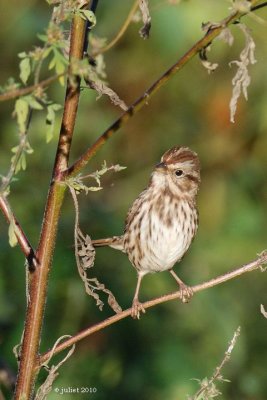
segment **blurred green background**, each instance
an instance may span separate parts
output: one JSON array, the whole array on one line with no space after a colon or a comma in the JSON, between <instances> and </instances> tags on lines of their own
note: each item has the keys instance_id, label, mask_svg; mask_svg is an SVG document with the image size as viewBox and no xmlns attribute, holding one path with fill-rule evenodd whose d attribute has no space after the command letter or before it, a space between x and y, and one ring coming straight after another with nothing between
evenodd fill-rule
<instances>
[{"instance_id":1,"label":"blurred green background","mask_svg":"<svg viewBox=\"0 0 267 400\"><path fill-rule=\"evenodd\" d=\"M153 166L164 151L174 145L186 145L198 152L202 166L202 182L198 200L201 226L188 254L175 269L188 284L197 284L237 267L255 258L266 246L267 184L266 180L267 128L266 30L267 10L263 9L257 14L265 20L265 25L248 16L243 20L249 26L256 45L256 64L249 67L252 81L248 90L249 100L239 100L235 124L229 123L229 104L232 89L231 82L237 68L227 63L238 58L245 40L237 26L230 28L236 39L232 48L220 41L215 41L209 54L211 60L219 63L218 69L210 76L196 57L161 89L136 116L129 121L97 154L88 167L87 172L95 171L105 159L109 165L118 163L128 167L123 172L106 174L102 181L104 190L79 197L82 230L96 238L122 233L126 213L133 200L146 185ZM54 387L97 387L97 393L89 395L59 395L52 391L48 399L123 399L172 400L185 399L199 388L195 379L210 376L219 363L236 328L241 325L241 335L232 356L222 374L232 382L221 385L222 399L262 400L267 398L267 352L266 342L267 322L260 312L260 303L267 305L266 275L258 271L200 293L187 306L175 301L152 308L138 322L128 318L80 342L74 354L61 369ZM221 20L229 13L230 2L209 0L172 2L160 0L151 0L152 29L150 40L143 41L138 34L141 24L132 24L120 42L105 55L109 84L128 105L138 97L202 35L201 22ZM71 197L67 194L62 211L53 266L51 271L41 347L44 352L62 335L74 333L113 314L107 304L100 313L92 299L87 296L78 275L72 246L73 242L74 210ZM28 137L35 152L28 157L28 168L12 186L10 201L19 220L33 245L37 245L56 146L61 115L59 111L55 137L49 144L45 144L45 114L39 112L34 114ZM24 259L18 247L11 249L8 244L6 221L1 216L0 223L0 357L13 374L17 369L12 349L20 340L25 312L25 280ZM35 34L44 31L51 12L46 2L9 0L0 14L1 66L1 85L11 76L18 76L18 54L40 44ZM97 101L95 91L83 90L81 97L71 157L73 162L120 114L120 110L103 97ZM125 255L112 249L98 249L94 271L89 272L112 290L123 308L130 307L136 283L136 273ZM96 35L112 39L125 19L134 0L98 0ZM0 173L5 174L8 169L12 148L17 142L16 122L11 116L14 102L1 103ZM145 276L141 290L141 301L176 290L175 282L168 273ZM65 90L56 82L48 91L50 97L62 105ZM7 398L11 396L5 387Z\"/></svg>"}]
</instances>

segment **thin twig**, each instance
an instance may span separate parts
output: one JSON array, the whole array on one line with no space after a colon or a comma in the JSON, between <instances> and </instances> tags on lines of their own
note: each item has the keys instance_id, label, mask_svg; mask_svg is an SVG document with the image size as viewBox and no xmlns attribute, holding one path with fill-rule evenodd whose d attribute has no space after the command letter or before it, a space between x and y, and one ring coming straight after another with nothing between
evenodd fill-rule
<instances>
[{"instance_id":1,"label":"thin twig","mask_svg":"<svg viewBox=\"0 0 267 400\"><path fill-rule=\"evenodd\" d=\"M191 287L194 293L196 293L215 286L257 269L261 268L261 266L267 263L267 251L264 251L253 261L241 267L203 283ZM131 315L131 308L127 309L118 314L112 316L82 331L63 342L55 349L53 349L54 355L62 351L83 339L115 323ZM171 300L179 299L181 296L180 290L173 293L162 296L143 303L142 304L145 309L153 307ZM51 350L50 350L41 356L36 367L37 369L51 356Z\"/></svg>"},{"instance_id":2,"label":"thin twig","mask_svg":"<svg viewBox=\"0 0 267 400\"><path fill-rule=\"evenodd\" d=\"M135 1L127 17L119 31L112 41L105 46L100 49L99 49L92 53L93 58L94 57L107 51L115 45L120 39L123 36L131 22L134 15L137 9L139 4L139 0L135 0Z\"/></svg>"},{"instance_id":3,"label":"thin twig","mask_svg":"<svg viewBox=\"0 0 267 400\"><path fill-rule=\"evenodd\" d=\"M264 2L264 3L251 7L251 10L250 11L252 12L267 6L267 2Z\"/></svg>"},{"instance_id":4,"label":"thin twig","mask_svg":"<svg viewBox=\"0 0 267 400\"><path fill-rule=\"evenodd\" d=\"M0 195L5 195L5 192L9 186L16 171L17 166L21 156L27 144L27 132L25 133L20 134L20 140L15 154L11 162L9 170L6 176L2 177L2 183L0 187Z\"/></svg>"},{"instance_id":5,"label":"thin twig","mask_svg":"<svg viewBox=\"0 0 267 400\"><path fill-rule=\"evenodd\" d=\"M6 92L7 93L0 94L0 102L14 99L28 94L33 92L39 88L43 88L48 86L59 78L63 76L67 75L67 70L66 72L52 76L36 84L23 88L21 88Z\"/></svg>"},{"instance_id":6,"label":"thin twig","mask_svg":"<svg viewBox=\"0 0 267 400\"><path fill-rule=\"evenodd\" d=\"M138 99L96 140L66 172L66 175L77 175L80 171L80 170L86 166L88 162L95 154L107 141L115 133L134 115L147 104L149 99L174 75L196 55L202 49L211 43L221 32L226 27L248 14L246 12L234 11L229 15L213 27L197 42L172 66L157 80L150 87L142 96ZM259 4L261 0L252 0L250 5L255 6Z\"/></svg>"},{"instance_id":7,"label":"thin twig","mask_svg":"<svg viewBox=\"0 0 267 400\"><path fill-rule=\"evenodd\" d=\"M199 400L213 397L214 396L209 396L209 392L213 392L217 390L214 385L216 381L222 381L223 379L222 374L222 370L227 362L229 362L232 352L236 344L238 338L240 334L241 329L242 328L238 327L234 334L233 338L230 342L228 347L224 354L224 356L220 364L216 368L211 378L209 379L205 379L204 381L200 382L201 386L201 387L194 396L192 399L190 396L190 400Z\"/></svg>"},{"instance_id":8,"label":"thin twig","mask_svg":"<svg viewBox=\"0 0 267 400\"><path fill-rule=\"evenodd\" d=\"M16 229L15 228L15 233L19 244L27 260L29 265L29 269L33 271L37 264L37 262L35 252L29 241L27 237L13 213L11 209L10 205L6 197L2 195L0 195L0 207L8 223L11 223L12 219L14 221Z\"/></svg>"}]
</instances>

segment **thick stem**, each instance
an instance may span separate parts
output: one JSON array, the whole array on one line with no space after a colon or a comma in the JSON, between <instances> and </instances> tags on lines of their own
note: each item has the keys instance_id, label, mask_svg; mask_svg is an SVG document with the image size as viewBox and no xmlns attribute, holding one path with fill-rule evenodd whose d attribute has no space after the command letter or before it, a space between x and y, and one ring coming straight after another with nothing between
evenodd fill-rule
<instances>
[{"instance_id":1,"label":"thick stem","mask_svg":"<svg viewBox=\"0 0 267 400\"><path fill-rule=\"evenodd\" d=\"M25 323L25 330L22 344L20 365L15 396L15 400L30 399L34 384L36 372L35 367L39 349L42 324L47 293L48 278L52 260L59 218L65 190L65 186L60 180L61 175L63 170L67 168L72 137L75 123L80 91L80 84L78 80L76 87L72 87L68 80L65 100L63 116L58 145L55 163L43 221L40 239L36 255L38 264L35 270L31 275L29 290L29 296L30 300L28 305ZM75 16L73 20L71 34L70 59L75 58L82 59L85 38L86 22L79 17Z\"/></svg>"}]
</instances>

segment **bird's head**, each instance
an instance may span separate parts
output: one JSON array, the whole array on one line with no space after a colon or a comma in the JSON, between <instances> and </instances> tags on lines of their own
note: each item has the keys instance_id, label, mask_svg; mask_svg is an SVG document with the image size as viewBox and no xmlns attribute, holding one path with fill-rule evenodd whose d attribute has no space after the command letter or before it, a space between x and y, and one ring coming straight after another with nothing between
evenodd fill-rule
<instances>
[{"instance_id":1,"label":"bird's head","mask_svg":"<svg viewBox=\"0 0 267 400\"><path fill-rule=\"evenodd\" d=\"M197 193L200 182L200 165L198 155L187 147L181 147L175 146L164 153L159 164L156 165L152 175L152 184L157 185L167 186L173 194L182 196L186 195L194 197Z\"/></svg>"}]
</instances>

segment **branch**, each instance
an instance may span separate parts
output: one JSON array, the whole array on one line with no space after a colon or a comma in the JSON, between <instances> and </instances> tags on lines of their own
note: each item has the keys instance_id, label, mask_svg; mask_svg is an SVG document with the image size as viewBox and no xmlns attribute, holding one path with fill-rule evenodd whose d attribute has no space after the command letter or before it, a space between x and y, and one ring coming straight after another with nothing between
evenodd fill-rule
<instances>
[{"instance_id":1,"label":"branch","mask_svg":"<svg viewBox=\"0 0 267 400\"><path fill-rule=\"evenodd\" d=\"M162 86L197 54L198 54L200 50L208 46L221 32L227 26L237 21L242 17L248 14L247 12L233 11L232 13L217 24L212 27L208 31L199 41L195 43L191 49L189 50L155 82L150 87L142 96L138 99L100 136L66 172L66 175L77 175L81 169L85 167L89 161L106 141L118 131L123 124L124 124L144 106L148 101ZM260 0L251 0L251 6L253 7L257 6Z\"/></svg>"},{"instance_id":2,"label":"branch","mask_svg":"<svg viewBox=\"0 0 267 400\"><path fill-rule=\"evenodd\" d=\"M16 89L11 91L7 91L6 93L0 94L0 102L1 102L14 99L21 96L24 96L34 91L39 88L43 88L48 86L59 78L66 75L67 73L68 72L63 72L65 73L58 74L48 78L34 85L23 88Z\"/></svg>"},{"instance_id":3,"label":"branch","mask_svg":"<svg viewBox=\"0 0 267 400\"><path fill-rule=\"evenodd\" d=\"M267 6L267 2L266 1L263 3L258 5L254 5L256 6L251 7L251 10L252 12Z\"/></svg>"},{"instance_id":4,"label":"branch","mask_svg":"<svg viewBox=\"0 0 267 400\"><path fill-rule=\"evenodd\" d=\"M219 276L201 284L191 287L194 293L196 293L218 285L235 278L244 274L260 268L267 263L267 251L264 251L253 261L225 274ZM57 354L81 340L123 319L131 315L131 308L127 309L120 313L106 319L105 320L90 327L69 338L53 349L53 355ZM165 302L181 298L181 293L178 291L173 293L165 295L143 303L142 304L145 309L153 307L159 304L165 303ZM51 357L51 349L39 358L38 365L35 367L38 369Z\"/></svg>"},{"instance_id":5,"label":"branch","mask_svg":"<svg viewBox=\"0 0 267 400\"><path fill-rule=\"evenodd\" d=\"M232 338L221 362L215 369L213 374L211 378L206 378L201 381L197 380L201 386L199 390L195 393L194 397L187 398L190 400L195 400L208 399L216 397L220 394L215 385L216 381L220 382L224 380L222 374L222 370L227 362L229 362L233 350L236 344L238 338L240 334L241 329L242 328L238 327L234 334L233 338Z\"/></svg>"},{"instance_id":6,"label":"branch","mask_svg":"<svg viewBox=\"0 0 267 400\"><path fill-rule=\"evenodd\" d=\"M127 17L119 31L112 41L105 46L100 49L99 49L92 53L93 58L94 57L107 51L115 45L120 39L123 36L132 20L133 17L139 5L139 0L135 0L135 1Z\"/></svg>"},{"instance_id":7,"label":"branch","mask_svg":"<svg viewBox=\"0 0 267 400\"><path fill-rule=\"evenodd\" d=\"M66 187L61 181L61 172L67 168L71 144L77 112L80 92L80 79L77 78L74 87L68 78L67 84L63 115L54 167L44 215L39 244L36 252L38 263L37 267L33 273L31 279L29 286L29 299L25 323L25 327L21 349L19 370L15 395L15 400L30 399L36 376L35 366L40 344L41 331L47 294L47 288L49 273L52 262L59 218L62 204ZM72 22L70 41L70 61L72 58L80 60L83 58L84 46L86 39L86 21L77 15L74 15ZM94 7L98 0L91 0L92 7Z\"/></svg>"},{"instance_id":8,"label":"branch","mask_svg":"<svg viewBox=\"0 0 267 400\"><path fill-rule=\"evenodd\" d=\"M12 220L15 222L15 228L16 226L15 232L18 242L28 262L30 272L31 271L33 271L37 265L37 262L35 252L29 241L27 237L13 213L6 197L2 195L0 197L0 207L4 216L9 224L10 224Z\"/></svg>"}]
</instances>

